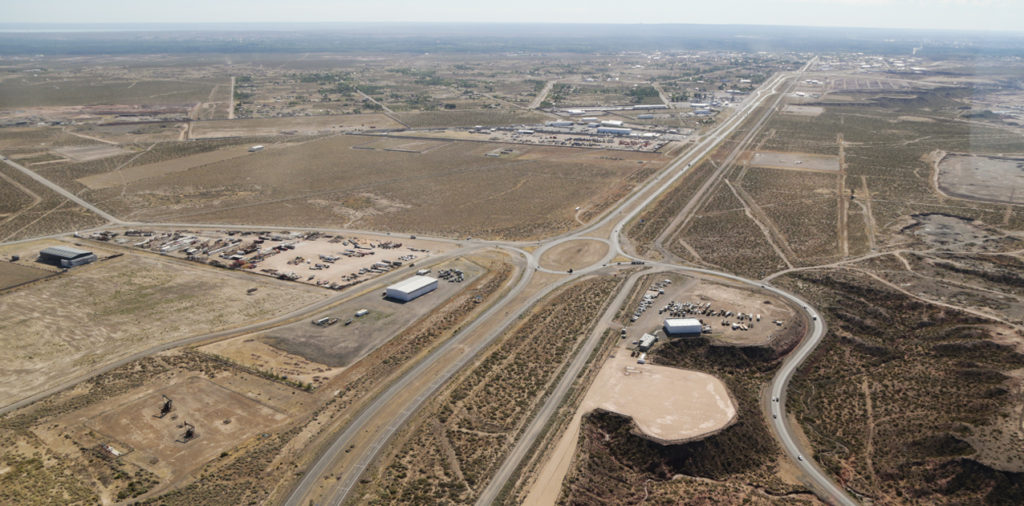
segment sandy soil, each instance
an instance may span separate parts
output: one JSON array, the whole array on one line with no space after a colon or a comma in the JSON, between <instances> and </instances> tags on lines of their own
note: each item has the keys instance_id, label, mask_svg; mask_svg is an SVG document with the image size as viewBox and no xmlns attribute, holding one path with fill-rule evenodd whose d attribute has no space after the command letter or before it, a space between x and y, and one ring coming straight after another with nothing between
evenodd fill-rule
<instances>
[{"instance_id":1,"label":"sandy soil","mask_svg":"<svg viewBox=\"0 0 1024 506\"><path fill-rule=\"evenodd\" d=\"M78 146L67 146L55 149L53 151L78 162L89 161L119 155L127 151L119 147L106 144L94 144L96 145Z\"/></svg>"},{"instance_id":2,"label":"sandy soil","mask_svg":"<svg viewBox=\"0 0 1024 506\"><path fill-rule=\"evenodd\" d=\"M817 106L807 106L803 105L787 104L782 111L783 114L788 114L801 116L814 117L818 116L824 112L824 108Z\"/></svg>"},{"instance_id":3,"label":"sandy soil","mask_svg":"<svg viewBox=\"0 0 1024 506\"><path fill-rule=\"evenodd\" d=\"M620 348L603 366L580 408L585 412L602 409L631 417L642 434L662 444L676 444L700 438L724 428L734 421L737 410L724 383L712 376L705 373L649 364L638 364L635 358L631 358L624 348Z\"/></svg>"},{"instance_id":4,"label":"sandy soil","mask_svg":"<svg viewBox=\"0 0 1024 506\"><path fill-rule=\"evenodd\" d=\"M123 454L122 459L151 471L159 476L163 485L181 479L219 454L260 433L272 431L288 420L288 415L273 407L199 376L177 377L172 384L147 385L128 393L54 419L54 426L66 426L71 433L80 433L77 438L96 439L98 444L107 444ZM182 441L185 420L194 425L198 437L186 443ZM173 410L162 419L158 416L164 394L173 400ZM43 428L37 428L40 437L47 441L55 436Z\"/></svg>"},{"instance_id":5,"label":"sandy soil","mask_svg":"<svg viewBox=\"0 0 1024 506\"><path fill-rule=\"evenodd\" d=\"M752 158L750 164L754 166L769 168L799 170L815 170L836 171L840 170L838 157L834 156L805 153L788 153L765 151L757 151Z\"/></svg>"},{"instance_id":6,"label":"sandy soil","mask_svg":"<svg viewBox=\"0 0 1024 506\"><path fill-rule=\"evenodd\" d=\"M962 155L951 155L942 159L938 166L938 185L941 191L954 196L993 202L1000 202L1024 205L1024 159Z\"/></svg>"},{"instance_id":7,"label":"sandy soil","mask_svg":"<svg viewBox=\"0 0 1024 506\"><path fill-rule=\"evenodd\" d=\"M66 274L43 283L37 283L0 296L0 344L6 351L0 359L0 404L4 405L141 350L178 339L284 313L329 296L333 292L296 284L286 284L272 279L199 267L141 255L128 255L75 268ZM261 288L247 297L247 288Z\"/></svg>"},{"instance_id":8,"label":"sandy soil","mask_svg":"<svg viewBox=\"0 0 1024 506\"><path fill-rule=\"evenodd\" d=\"M544 252L539 261L540 265L548 269L557 270L580 269L591 265L601 260L608 252L609 248L608 244L602 241L582 239L562 243Z\"/></svg>"},{"instance_id":9,"label":"sandy soil","mask_svg":"<svg viewBox=\"0 0 1024 506\"><path fill-rule=\"evenodd\" d=\"M330 367L284 351L273 347L251 336L241 336L200 347L200 351L216 354L240 364L257 369L287 376L289 380L319 386L324 382L332 378L345 369L344 367Z\"/></svg>"}]
</instances>

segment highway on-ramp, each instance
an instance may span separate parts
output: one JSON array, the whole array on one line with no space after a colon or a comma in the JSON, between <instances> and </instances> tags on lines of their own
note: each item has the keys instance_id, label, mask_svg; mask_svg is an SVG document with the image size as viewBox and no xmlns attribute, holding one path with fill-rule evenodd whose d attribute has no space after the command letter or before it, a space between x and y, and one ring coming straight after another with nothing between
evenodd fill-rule
<instances>
[{"instance_id":1,"label":"highway on-ramp","mask_svg":"<svg viewBox=\"0 0 1024 506\"><path fill-rule=\"evenodd\" d=\"M399 428L460 369L464 367L513 325L520 315L558 287L601 268L618 254L642 262L626 254L621 247L621 231L645 208L663 194L673 183L735 131L766 98L778 93L780 86L798 73L778 74L763 85L714 130L708 133L692 147L590 226L533 244L540 247L531 253L518 248L528 243L472 240L460 241L475 246L494 246L519 253L525 260L525 267L518 282L505 297L410 369L360 411L306 472L285 503L291 505L305 504L314 487L333 466L341 452L351 447L351 441L385 408L397 409L391 403L402 393L417 389L416 393L372 440L369 447L361 449L357 465L344 471L328 497L330 503L338 504L344 501L361 475ZM849 505L857 503L810 459L806 457L790 431L785 409L785 389L797 369L811 354L825 334L825 325L817 311L798 297L768 284L721 272L666 263L646 262L659 269L725 278L773 293L804 309L810 322L810 332L784 361L770 386L772 420L768 422L784 448L822 499L837 504ZM617 219L607 238L609 251L604 260L553 282L514 308L507 307L507 301L511 301L527 287L536 271L542 271L537 262L544 251L562 242L585 238L608 225ZM95 371L94 375L162 350L281 323L335 303L339 297L333 297L274 319L247 326L179 340L140 352ZM528 447L563 399L596 343L588 339L553 393L517 445ZM115 225L233 227L227 224L160 224L127 222L117 218L34 172L0 155L2 161L52 190ZM525 454L525 450L514 449L480 497L480 504L492 503ZM1 409L0 414L19 408L53 393L49 390ZM484 336L467 343L480 326L501 318ZM438 359L458 357L438 372Z\"/></svg>"}]
</instances>

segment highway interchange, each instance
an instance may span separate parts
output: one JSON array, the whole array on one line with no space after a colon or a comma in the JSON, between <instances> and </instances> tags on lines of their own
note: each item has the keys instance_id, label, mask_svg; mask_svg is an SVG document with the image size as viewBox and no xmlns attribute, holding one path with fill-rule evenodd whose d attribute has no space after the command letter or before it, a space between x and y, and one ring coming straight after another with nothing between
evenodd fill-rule
<instances>
[{"instance_id":1,"label":"highway interchange","mask_svg":"<svg viewBox=\"0 0 1024 506\"><path fill-rule=\"evenodd\" d=\"M506 296L376 395L317 457L288 496L285 505L308 504L311 499L328 504L341 504L389 440L448 380L515 324L519 317L552 291L585 275L609 268L615 258L644 261L625 252L620 239L623 229L691 167L697 164L748 119L770 97L777 97L757 126L776 108L786 85L807 67L796 73L779 73L752 93L730 116L659 173L590 226L544 241L531 243L431 238L460 244L464 247L445 256L453 256L489 246L499 248L521 258L522 275ZM645 261L654 270L722 278L782 297L807 313L809 333L787 357L771 383L768 424L812 488L824 501L845 505L857 503L825 474L796 442L785 413L786 387L801 363L809 357L825 334L826 326L817 310L796 296L761 281L747 279L727 273L666 263ZM492 504L564 399L598 341L593 335L587 339L539 411L479 498L478 504ZM590 266L582 266L570 275L542 267L538 262L545 251L560 244L578 239L599 240L610 245L606 257ZM187 338L140 352L89 374L94 376L124 364L167 349L291 322L336 303L351 294L345 293L269 321L232 330ZM4 156L2 161L116 226L166 226L252 229L271 230L276 227L233 226L224 224L138 223L122 221ZM536 272L562 275L513 307L508 307L530 284ZM0 409L1 414L17 409L83 380L79 379ZM317 488L334 472L337 479L324 496L316 494ZM337 472L340 457L356 461ZM350 230L308 229L329 232L368 232ZM351 447L357 436L361 436L362 447ZM488 329L483 336L473 336L482 326ZM399 397L405 402L400 407L394 404ZM622 293L612 305L622 304Z\"/></svg>"}]
</instances>

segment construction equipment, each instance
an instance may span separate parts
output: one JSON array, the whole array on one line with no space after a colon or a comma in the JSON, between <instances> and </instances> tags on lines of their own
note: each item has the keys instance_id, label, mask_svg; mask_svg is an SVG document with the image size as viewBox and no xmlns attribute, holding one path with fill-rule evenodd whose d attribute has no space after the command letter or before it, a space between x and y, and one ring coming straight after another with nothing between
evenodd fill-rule
<instances>
[{"instance_id":1,"label":"construction equipment","mask_svg":"<svg viewBox=\"0 0 1024 506\"><path fill-rule=\"evenodd\" d=\"M173 408L173 403L171 399L165 395L162 395L163 401L158 415L154 415L154 417L161 418L165 417Z\"/></svg>"}]
</instances>

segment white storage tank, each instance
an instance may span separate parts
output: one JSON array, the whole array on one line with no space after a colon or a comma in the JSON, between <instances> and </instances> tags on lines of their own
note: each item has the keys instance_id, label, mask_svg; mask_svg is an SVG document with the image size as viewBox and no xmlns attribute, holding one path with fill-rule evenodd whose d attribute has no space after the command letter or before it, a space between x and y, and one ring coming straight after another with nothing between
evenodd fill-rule
<instances>
[{"instance_id":1,"label":"white storage tank","mask_svg":"<svg viewBox=\"0 0 1024 506\"><path fill-rule=\"evenodd\" d=\"M702 331L702 326L700 320L693 318L673 318L664 320L664 329L667 335L699 335Z\"/></svg>"},{"instance_id":2,"label":"white storage tank","mask_svg":"<svg viewBox=\"0 0 1024 506\"><path fill-rule=\"evenodd\" d=\"M432 277L417 275L387 287L385 294L387 298L407 302L432 291L438 287L438 280Z\"/></svg>"}]
</instances>

